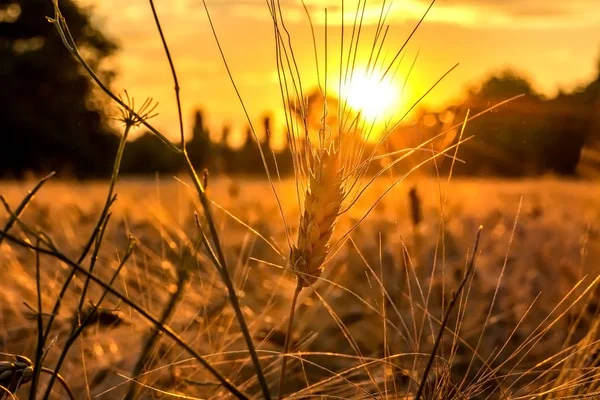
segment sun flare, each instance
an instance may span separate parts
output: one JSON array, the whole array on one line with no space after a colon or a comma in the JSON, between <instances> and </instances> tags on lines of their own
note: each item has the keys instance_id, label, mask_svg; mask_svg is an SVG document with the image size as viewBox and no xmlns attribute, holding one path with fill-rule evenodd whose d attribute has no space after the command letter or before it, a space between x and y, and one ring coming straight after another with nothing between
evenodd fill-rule
<instances>
[{"instance_id":1,"label":"sun flare","mask_svg":"<svg viewBox=\"0 0 600 400\"><path fill-rule=\"evenodd\" d=\"M400 90L390 77L371 71L355 71L347 84L343 86L341 96L353 110L361 113L361 115L367 123L381 122L390 118L397 110L400 105Z\"/></svg>"}]
</instances>

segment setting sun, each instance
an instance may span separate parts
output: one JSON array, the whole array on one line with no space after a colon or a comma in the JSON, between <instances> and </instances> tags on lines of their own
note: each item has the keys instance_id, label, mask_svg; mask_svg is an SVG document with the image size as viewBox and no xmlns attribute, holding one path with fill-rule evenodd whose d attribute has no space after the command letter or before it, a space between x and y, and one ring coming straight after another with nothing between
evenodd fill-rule
<instances>
[{"instance_id":1,"label":"setting sun","mask_svg":"<svg viewBox=\"0 0 600 400\"><path fill-rule=\"evenodd\" d=\"M380 73L375 72L355 71L351 79L342 89L341 97L347 102L350 107L356 111L361 112L362 117L369 123L380 122L391 117L399 106L400 102L400 89L390 77L382 77Z\"/></svg>"}]
</instances>

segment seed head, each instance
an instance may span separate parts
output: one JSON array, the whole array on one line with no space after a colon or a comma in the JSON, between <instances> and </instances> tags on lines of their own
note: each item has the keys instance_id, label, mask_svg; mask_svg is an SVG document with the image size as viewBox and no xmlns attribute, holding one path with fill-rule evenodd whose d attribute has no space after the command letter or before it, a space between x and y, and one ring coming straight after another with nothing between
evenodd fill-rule
<instances>
[{"instance_id":1,"label":"seed head","mask_svg":"<svg viewBox=\"0 0 600 400\"><path fill-rule=\"evenodd\" d=\"M291 248L290 261L292 267L296 273L301 286L305 287L315 282L322 272L324 263L330 249L330 240L344 199L343 172L340 163L339 154L333 147L322 151L313 150L309 170L309 180L304 199L304 205L298 230L297 241Z\"/></svg>"},{"instance_id":2,"label":"seed head","mask_svg":"<svg viewBox=\"0 0 600 400\"><path fill-rule=\"evenodd\" d=\"M6 361L0 361L0 385L12 392L16 391L19 386L30 381L33 376L33 363L26 357L17 355L14 362Z\"/></svg>"}]
</instances>

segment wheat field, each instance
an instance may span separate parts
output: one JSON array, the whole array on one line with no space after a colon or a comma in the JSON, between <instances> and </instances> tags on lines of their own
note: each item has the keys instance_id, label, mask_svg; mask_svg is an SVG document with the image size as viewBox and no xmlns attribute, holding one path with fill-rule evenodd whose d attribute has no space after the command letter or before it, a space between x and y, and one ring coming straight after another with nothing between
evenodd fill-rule
<instances>
[{"instance_id":1,"label":"wheat field","mask_svg":"<svg viewBox=\"0 0 600 400\"><path fill-rule=\"evenodd\" d=\"M350 236L326 267L322 278L299 298L285 389L296 398L327 396L361 398L382 395L401 398L416 389L421 365L432 346L443 312L460 281L479 225L484 227L472 277L451 318L438 354L447 361L435 363L428 398L443 398L449 387L463 386L457 398L523 398L552 389L552 399L593 392L594 379L587 368L595 364L586 358L595 341L598 306L594 288L579 298L598 272L599 187L591 183L548 179L531 181L454 180L449 183L425 178L399 184ZM240 387L255 397L260 391L220 278L204 254L189 255L199 236L193 214L199 207L193 191L184 181L165 176L155 180L122 179L115 188L118 195L94 272L108 281L117 266L131 235L138 243L113 286L157 316L178 288L178 272L186 262L191 271L169 325ZM216 204L215 219L236 289L268 381L276 384L289 304L295 287L293 273L285 271L280 248L286 244L275 201L264 195L269 189L266 181L240 178L216 178L208 184L210 197ZM78 339L61 370L77 398L121 398L148 331L148 324L127 306L109 294L100 314ZM29 204L22 218L30 226L43 229L63 252L74 257L81 250L102 208L107 183L58 181L47 184ZM35 306L36 302L35 253L4 241L0 251L3 285L0 295L0 351L26 355L34 354L36 341ZM148 398L184 394L193 398L221 398L227 392L168 338L161 337L149 358L144 375L133 378L145 386L137 393ZM85 276L77 274L68 290L53 329L47 363L55 362L73 324ZM43 311L49 310L70 269L65 264L43 255L40 261ZM16 205L34 183L1 182L1 191L9 204ZM423 220L413 227L408 192L414 184L421 200ZM294 182L279 182L282 204L294 204ZM589 363L562 380L563 392L557 390L558 375L570 363ZM352 225L366 205L360 204L339 223ZM93 302L101 293L100 288L92 285L87 295ZM572 345L583 347L549 358ZM55 398L63 396L56 387Z\"/></svg>"}]
</instances>

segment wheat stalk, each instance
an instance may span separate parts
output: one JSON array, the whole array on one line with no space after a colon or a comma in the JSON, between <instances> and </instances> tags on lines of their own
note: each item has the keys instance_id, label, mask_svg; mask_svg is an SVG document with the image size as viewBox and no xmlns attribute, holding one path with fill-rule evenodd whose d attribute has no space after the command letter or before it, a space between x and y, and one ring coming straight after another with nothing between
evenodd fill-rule
<instances>
[{"instance_id":1,"label":"wheat stalk","mask_svg":"<svg viewBox=\"0 0 600 400\"><path fill-rule=\"evenodd\" d=\"M293 297L288 320L288 325L282 359L282 366L280 372L279 399L282 400L285 381L286 364L293 325L293 319L298 296L302 289L314 284L323 271L324 264L330 250L330 241L345 198L343 158L337 142L333 141L327 148L321 150L317 149L309 149L308 182L304 195L303 210L301 214L296 243L291 245L289 260L290 265L297 277L297 285Z\"/></svg>"}]
</instances>

